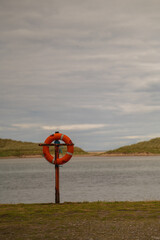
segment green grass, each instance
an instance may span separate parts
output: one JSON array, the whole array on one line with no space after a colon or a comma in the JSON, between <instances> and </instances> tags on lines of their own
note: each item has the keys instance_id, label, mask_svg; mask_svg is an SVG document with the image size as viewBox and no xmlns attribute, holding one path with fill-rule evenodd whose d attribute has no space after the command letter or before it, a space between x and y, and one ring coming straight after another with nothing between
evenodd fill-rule
<instances>
[{"instance_id":1,"label":"green grass","mask_svg":"<svg viewBox=\"0 0 160 240\"><path fill-rule=\"evenodd\" d=\"M108 151L104 153L115 154L142 154L160 154L160 138L156 138L148 141L140 142L139 143L126 146L121 147L117 149Z\"/></svg>"},{"instance_id":2,"label":"green grass","mask_svg":"<svg viewBox=\"0 0 160 240\"><path fill-rule=\"evenodd\" d=\"M146 240L159 239L160 235L160 230L159 226L160 222L160 201L156 201L152 202L97 202L87 203L89 202L79 203L49 204L18 204L14 205L8 204L0 204L0 240L18 240L22 239L27 240L27 239L32 240L44 239L51 240L61 239L70 240L78 240L82 239L87 240L94 239L102 240L139 239Z\"/></svg>"},{"instance_id":3,"label":"green grass","mask_svg":"<svg viewBox=\"0 0 160 240\"><path fill-rule=\"evenodd\" d=\"M9 139L0 139L0 157L5 157L14 156L18 157L30 155L42 155L42 147L39 146L38 143L27 142L17 141ZM82 148L74 147L74 154L85 154L86 152L81 149ZM62 150L64 155L66 151L66 147L65 146ZM51 147L51 153L55 154L54 153L54 147Z\"/></svg>"},{"instance_id":4,"label":"green grass","mask_svg":"<svg viewBox=\"0 0 160 240\"><path fill-rule=\"evenodd\" d=\"M0 139L0 157L6 157L13 156L18 157L30 155L42 155L42 147L39 146L38 143L16 141L9 139ZM111 154L160 154L160 138L154 138L156 139L152 139L149 141L139 142L139 143L126 146L113 150L111 150L104 153ZM88 153L78 147L74 147L74 155L81 155L88 154ZM50 147L50 151L53 155L54 153L54 147ZM63 154L67 153L66 152L66 147L62 147Z\"/></svg>"}]
</instances>

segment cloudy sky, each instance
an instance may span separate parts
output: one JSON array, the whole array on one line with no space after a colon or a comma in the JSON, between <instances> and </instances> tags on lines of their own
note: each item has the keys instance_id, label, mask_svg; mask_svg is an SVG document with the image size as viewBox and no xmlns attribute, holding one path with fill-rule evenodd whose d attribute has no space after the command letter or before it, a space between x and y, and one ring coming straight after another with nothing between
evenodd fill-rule
<instances>
[{"instance_id":1,"label":"cloudy sky","mask_svg":"<svg viewBox=\"0 0 160 240\"><path fill-rule=\"evenodd\" d=\"M0 138L8 138L25 141L42 142L51 134L58 130L69 136L76 145L86 150L107 150L157 137L160 137L159 125L160 119L160 0L154 0L44 0L0 0L0 132Z\"/></svg>"}]
</instances>

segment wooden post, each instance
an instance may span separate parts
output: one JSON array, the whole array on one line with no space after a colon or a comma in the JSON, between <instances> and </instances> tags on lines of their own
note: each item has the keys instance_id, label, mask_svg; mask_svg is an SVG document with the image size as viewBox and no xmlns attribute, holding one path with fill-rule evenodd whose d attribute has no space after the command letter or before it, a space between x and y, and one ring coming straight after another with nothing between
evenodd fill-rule
<instances>
[{"instance_id":1,"label":"wooden post","mask_svg":"<svg viewBox=\"0 0 160 240\"><path fill-rule=\"evenodd\" d=\"M59 145L56 145L55 148L55 203L60 203L60 199L59 184L59 166L56 161L57 161L57 160L59 157Z\"/></svg>"}]
</instances>

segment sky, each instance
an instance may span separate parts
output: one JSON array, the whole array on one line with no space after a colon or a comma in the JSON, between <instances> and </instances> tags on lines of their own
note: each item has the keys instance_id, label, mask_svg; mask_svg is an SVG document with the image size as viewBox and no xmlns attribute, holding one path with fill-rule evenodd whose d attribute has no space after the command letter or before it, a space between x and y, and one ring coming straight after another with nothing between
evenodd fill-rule
<instances>
[{"instance_id":1,"label":"sky","mask_svg":"<svg viewBox=\"0 0 160 240\"><path fill-rule=\"evenodd\" d=\"M108 150L153 138L160 137L159 123L160 119L160 0L154 0L44 0L0 0L0 134L0 138L6 138L23 141L42 142L57 130L70 137L75 144L85 150Z\"/></svg>"}]
</instances>

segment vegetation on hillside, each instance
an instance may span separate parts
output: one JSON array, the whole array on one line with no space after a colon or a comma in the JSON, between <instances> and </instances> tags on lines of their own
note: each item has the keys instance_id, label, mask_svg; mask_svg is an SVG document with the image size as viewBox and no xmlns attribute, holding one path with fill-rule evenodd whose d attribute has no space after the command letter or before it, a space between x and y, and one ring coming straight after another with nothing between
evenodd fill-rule
<instances>
[{"instance_id":1,"label":"vegetation on hillside","mask_svg":"<svg viewBox=\"0 0 160 240\"><path fill-rule=\"evenodd\" d=\"M9 139L0 139L0 157L5 157L14 156L18 157L30 155L43 155L42 147L39 146L38 143L27 142L17 141ZM82 148L76 147L74 149L74 154L86 154L86 152L81 149ZM54 147L50 147L50 151L53 155L54 153ZM62 149L62 153L65 154L66 150L66 147L63 147Z\"/></svg>"},{"instance_id":2,"label":"vegetation on hillside","mask_svg":"<svg viewBox=\"0 0 160 240\"><path fill-rule=\"evenodd\" d=\"M111 154L160 154L160 138L156 138L148 141L139 142L139 143L126 146L121 147L117 149L108 151L104 153Z\"/></svg>"},{"instance_id":3,"label":"vegetation on hillside","mask_svg":"<svg viewBox=\"0 0 160 240\"><path fill-rule=\"evenodd\" d=\"M9 139L0 139L0 157L6 157L13 156L17 157L33 155L43 155L42 148L43 147L40 147L38 143L27 142L17 141ZM154 138L156 139L152 139L149 141L139 142L139 143L121 147L117 149L104 152L103 154L160 154L160 138ZM79 155L88 154L88 153L78 147L74 147L74 153L75 155ZM65 146L66 147L61 147L62 151L63 156L66 152L67 147ZM50 147L50 150L51 154L54 154L54 147Z\"/></svg>"}]
</instances>

